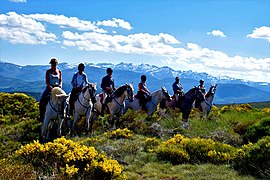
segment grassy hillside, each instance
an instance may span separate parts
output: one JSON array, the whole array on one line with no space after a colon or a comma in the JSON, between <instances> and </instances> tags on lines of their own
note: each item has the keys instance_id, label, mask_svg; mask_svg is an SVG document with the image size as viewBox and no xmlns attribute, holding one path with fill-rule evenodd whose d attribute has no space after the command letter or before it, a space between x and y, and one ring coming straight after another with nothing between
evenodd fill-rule
<instances>
[{"instance_id":1,"label":"grassy hillside","mask_svg":"<svg viewBox=\"0 0 270 180\"><path fill-rule=\"evenodd\" d=\"M270 108L257 109L249 105L236 105L224 106L220 108L214 107L208 120L200 119L199 111L192 111L189 121L189 129L181 129L181 113L171 110L166 113L157 113L152 117L147 117L145 113L139 112L135 114L129 110L121 119L120 129L114 130L109 129L108 116L98 118L94 123L93 132L89 137L82 130L78 131L79 136L75 137L68 135L64 138L57 139L52 143L41 144L37 141L32 141L39 139L41 123L36 120L38 113L38 103L32 98L24 94L14 94L0 93L0 179L34 179L39 178L72 179L127 179L243 179L270 178L270 149L270 130ZM83 119L78 123L83 130L84 123Z\"/></svg>"}]
</instances>

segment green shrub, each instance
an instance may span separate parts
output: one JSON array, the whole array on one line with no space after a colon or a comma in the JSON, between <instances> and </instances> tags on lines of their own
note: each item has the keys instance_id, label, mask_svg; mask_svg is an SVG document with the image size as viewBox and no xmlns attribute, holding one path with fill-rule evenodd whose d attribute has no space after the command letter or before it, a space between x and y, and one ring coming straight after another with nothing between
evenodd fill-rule
<instances>
[{"instance_id":1,"label":"green shrub","mask_svg":"<svg viewBox=\"0 0 270 180\"><path fill-rule=\"evenodd\" d=\"M147 138L145 141L145 151L150 152L154 152L159 145L160 144L160 140L159 140L155 138Z\"/></svg>"},{"instance_id":2,"label":"green shrub","mask_svg":"<svg viewBox=\"0 0 270 180\"><path fill-rule=\"evenodd\" d=\"M253 144L251 143L247 145L245 145L240 149L237 151L237 155L233 162L234 168L245 174L249 174L254 175L260 178L264 178L269 179L270 177L270 136L266 136L258 141L257 143Z\"/></svg>"},{"instance_id":3,"label":"green shrub","mask_svg":"<svg viewBox=\"0 0 270 180\"><path fill-rule=\"evenodd\" d=\"M256 142L261 138L265 136L270 136L270 117L265 117L267 118L264 118L259 122L252 125L247 128L247 131L245 135L246 140L254 143L255 142Z\"/></svg>"}]
</instances>

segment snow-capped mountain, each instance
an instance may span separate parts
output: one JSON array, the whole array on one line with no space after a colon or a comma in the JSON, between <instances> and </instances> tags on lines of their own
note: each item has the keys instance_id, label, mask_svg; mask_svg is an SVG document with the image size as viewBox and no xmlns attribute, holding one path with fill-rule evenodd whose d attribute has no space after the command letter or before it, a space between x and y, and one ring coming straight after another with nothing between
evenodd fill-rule
<instances>
[{"instance_id":1,"label":"snow-capped mountain","mask_svg":"<svg viewBox=\"0 0 270 180\"><path fill-rule=\"evenodd\" d=\"M124 62L118 64L104 63L92 64L94 63L85 63L86 65L85 71L87 74L90 82L96 82L100 84L102 77L106 75L106 68L111 67L114 71L113 75L115 80L116 86L119 86L125 83L135 82L134 83L135 92L137 89L137 85L140 81L140 77L143 73L148 77L147 82L148 87L152 91L159 89L161 86L165 86L172 95L171 85L174 81L174 76L179 76L182 84L186 91L198 84L200 79L204 79L207 90L211 86L209 85L214 83L219 84L215 98L215 103L231 103L263 101L270 100L269 91L270 93L270 84L262 82L262 83L246 81L227 77L215 77L205 73L199 73L191 71L178 71L168 67L159 67L147 64L142 64L122 63ZM24 91L31 92L42 92L45 86L45 72L51 65L33 65L21 66L14 64L0 61L0 91L11 92L20 92ZM60 63L59 66L63 73L63 87L65 91L70 92L71 88L70 82L73 75L77 70L77 64ZM98 85L99 90L100 92L100 86Z\"/></svg>"}]
</instances>

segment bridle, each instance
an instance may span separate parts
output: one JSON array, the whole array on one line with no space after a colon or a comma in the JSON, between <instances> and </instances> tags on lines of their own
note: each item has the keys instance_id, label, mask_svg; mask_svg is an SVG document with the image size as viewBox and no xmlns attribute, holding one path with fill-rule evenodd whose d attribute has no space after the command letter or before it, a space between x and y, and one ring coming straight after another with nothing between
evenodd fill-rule
<instances>
[{"instance_id":1,"label":"bridle","mask_svg":"<svg viewBox=\"0 0 270 180\"><path fill-rule=\"evenodd\" d=\"M95 94L96 92L95 88L91 86L90 88L90 84L88 84L87 87L84 88L88 88L89 93L90 97L89 99L85 97L85 92L82 92L83 96L83 100L84 99L88 102L89 102L93 99L91 98L95 98ZM80 102L80 98L78 98L78 101L80 105L86 109L87 109L86 112L86 114L91 107L90 103L89 106L87 106L83 105L81 101Z\"/></svg>"}]
</instances>

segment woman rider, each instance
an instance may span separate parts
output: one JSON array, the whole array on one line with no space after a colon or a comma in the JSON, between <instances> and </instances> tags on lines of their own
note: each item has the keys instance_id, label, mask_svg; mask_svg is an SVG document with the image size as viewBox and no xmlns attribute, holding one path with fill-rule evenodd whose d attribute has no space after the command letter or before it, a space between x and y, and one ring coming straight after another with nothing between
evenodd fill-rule
<instances>
[{"instance_id":1,"label":"woman rider","mask_svg":"<svg viewBox=\"0 0 270 180\"><path fill-rule=\"evenodd\" d=\"M72 115L73 115L74 103L76 99L76 94L77 94L81 93L84 86L88 84L88 79L86 73L84 72L85 66L83 63L80 63L78 66L78 72L76 72L73 76L71 83L72 87L73 87L70 96L70 102L69 100L70 105L70 109L69 114Z\"/></svg>"},{"instance_id":2,"label":"woman rider","mask_svg":"<svg viewBox=\"0 0 270 180\"><path fill-rule=\"evenodd\" d=\"M150 96L150 92L146 86L146 76L144 75L141 76L141 81L138 85L138 89L137 96L139 97L139 101L142 106L142 110L146 110L146 104L148 100L148 99Z\"/></svg>"},{"instance_id":3,"label":"woman rider","mask_svg":"<svg viewBox=\"0 0 270 180\"><path fill-rule=\"evenodd\" d=\"M54 87L58 87L62 88L62 72L57 67L58 62L56 58L53 58L50 60L51 68L46 71L46 75L45 77L46 83L46 87L41 96L39 105L40 115L40 119L41 123L43 121L46 109L46 106L49 100L49 96L51 92Z\"/></svg>"}]
</instances>

